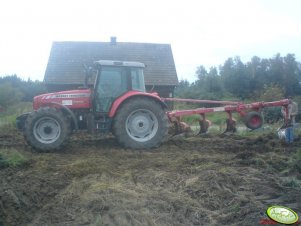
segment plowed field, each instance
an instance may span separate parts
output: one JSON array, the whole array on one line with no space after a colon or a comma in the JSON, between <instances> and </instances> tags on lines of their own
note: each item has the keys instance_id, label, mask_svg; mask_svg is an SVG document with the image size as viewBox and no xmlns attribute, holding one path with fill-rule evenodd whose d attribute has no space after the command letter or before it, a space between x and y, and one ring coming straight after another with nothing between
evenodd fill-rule
<instances>
[{"instance_id":1,"label":"plowed field","mask_svg":"<svg viewBox=\"0 0 301 226\"><path fill-rule=\"evenodd\" d=\"M80 134L74 135L68 147L61 151L52 153L38 153L25 144L21 134L15 131L1 131L0 136L0 148L17 150L29 159L29 163L21 167L8 167L0 170L0 225L47 225L51 226L78 225L237 225L262 225L262 220L267 218L265 211L271 205L285 205L301 214L301 137L297 138L295 143L291 145L284 144L271 134L254 137L211 135L189 138L179 137L170 140L157 149L146 151L125 150L118 145L113 137L105 139L96 139Z\"/></svg>"}]
</instances>

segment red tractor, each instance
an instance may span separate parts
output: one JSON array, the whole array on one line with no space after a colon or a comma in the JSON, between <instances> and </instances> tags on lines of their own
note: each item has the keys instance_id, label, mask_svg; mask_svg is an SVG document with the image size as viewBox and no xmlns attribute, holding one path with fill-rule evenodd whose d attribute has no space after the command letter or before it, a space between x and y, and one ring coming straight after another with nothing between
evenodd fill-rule
<instances>
[{"instance_id":1,"label":"red tractor","mask_svg":"<svg viewBox=\"0 0 301 226\"><path fill-rule=\"evenodd\" d=\"M275 102L261 102L250 104L243 104L239 102L221 101L195 100L164 98L160 98L157 93L146 93L143 74L144 64L136 62L126 62L101 60L94 63L93 67L86 68L86 73L85 86L81 89L44 94L34 97L33 106L34 112L23 114L17 118L17 125L19 129L23 131L27 143L36 149L44 151L55 150L62 148L68 141L72 131L81 130L86 130L90 133L94 134L99 133L105 134L111 132L117 139L120 144L126 148L137 149L146 149L157 147L167 139L170 124L174 124L177 134L188 128L186 124L180 121L181 116L196 114L200 115L199 126L200 124L200 132L207 132L209 124L204 115L211 112L223 111L227 113L229 117L227 120L227 131L235 132L235 120L232 119L232 112L237 112L244 117L246 126L252 129L260 128L263 122L260 111L263 107L272 106L288 106L288 100L283 100ZM172 111L167 110L166 101L181 101L203 103L221 104L223 106L212 108L199 108L190 110ZM87 84L88 78L95 76L95 83L92 89L88 88ZM252 108L252 112L245 111Z\"/></svg>"},{"instance_id":2,"label":"red tractor","mask_svg":"<svg viewBox=\"0 0 301 226\"><path fill-rule=\"evenodd\" d=\"M34 97L33 106L34 111L30 113L24 114L17 118L17 127L21 129L28 144L39 150L51 150L60 149L68 140L73 130L86 130L91 133L107 133L112 132L120 144L127 148L139 149L157 147L167 137L169 122L166 112L167 106L156 93L146 93L143 74L144 64L136 62L103 61L103 60L95 62L94 66L86 70L86 77L85 88L74 90L45 94ZM93 89L87 88L87 77L96 76L95 83Z\"/></svg>"}]
</instances>

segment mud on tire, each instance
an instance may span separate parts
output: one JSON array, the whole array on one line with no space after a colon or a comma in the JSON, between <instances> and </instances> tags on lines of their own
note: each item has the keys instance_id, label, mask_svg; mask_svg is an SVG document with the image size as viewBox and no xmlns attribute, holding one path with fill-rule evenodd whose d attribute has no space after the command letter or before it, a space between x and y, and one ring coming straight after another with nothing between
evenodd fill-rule
<instances>
[{"instance_id":1,"label":"mud on tire","mask_svg":"<svg viewBox=\"0 0 301 226\"><path fill-rule=\"evenodd\" d=\"M119 109L114 119L113 126L113 131L119 143L126 148L137 149L148 149L158 147L161 143L167 139L169 123L165 110L161 105L161 104L149 98L139 97L128 100Z\"/></svg>"},{"instance_id":2,"label":"mud on tire","mask_svg":"<svg viewBox=\"0 0 301 226\"><path fill-rule=\"evenodd\" d=\"M62 148L68 141L70 136L71 131L70 124L68 120L64 114L60 111L54 108L45 107L31 113L27 118L25 123L24 132L24 137L28 144L37 150L42 151L47 151L58 150Z\"/></svg>"}]
</instances>

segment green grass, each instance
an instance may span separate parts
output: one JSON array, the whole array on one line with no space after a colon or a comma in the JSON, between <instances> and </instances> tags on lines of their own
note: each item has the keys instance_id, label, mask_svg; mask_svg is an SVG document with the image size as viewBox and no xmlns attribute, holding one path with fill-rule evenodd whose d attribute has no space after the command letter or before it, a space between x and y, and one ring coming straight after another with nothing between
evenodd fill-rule
<instances>
[{"instance_id":1,"label":"green grass","mask_svg":"<svg viewBox=\"0 0 301 226\"><path fill-rule=\"evenodd\" d=\"M28 164L29 163L29 159L18 151L19 150L13 149L0 149L0 170L1 168L12 167L20 167Z\"/></svg>"},{"instance_id":2,"label":"green grass","mask_svg":"<svg viewBox=\"0 0 301 226\"><path fill-rule=\"evenodd\" d=\"M5 111L0 113L0 126L3 130L3 128L8 128L15 127L16 123L16 118L23 113L29 112L32 111L32 103L28 102L22 102L15 105L8 107Z\"/></svg>"},{"instance_id":3,"label":"green grass","mask_svg":"<svg viewBox=\"0 0 301 226\"><path fill-rule=\"evenodd\" d=\"M299 149L295 154L294 159L299 160L301 160L301 149Z\"/></svg>"},{"instance_id":4,"label":"green grass","mask_svg":"<svg viewBox=\"0 0 301 226\"><path fill-rule=\"evenodd\" d=\"M282 185L286 187L295 188L299 189L300 187L301 189L301 181L294 177L287 177L289 178L284 178L282 181Z\"/></svg>"},{"instance_id":5,"label":"green grass","mask_svg":"<svg viewBox=\"0 0 301 226\"><path fill-rule=\"evenodd\" d=\"M8 125L15 124L16 122L16 117L18 117L14 114L12 115L7 115L0 117L0 125Z\"/></svg>"},{"instance_id":6,"label":"green grass","mask_svg":"<svg viewBox=\"0 0 301 226\"><path fill-rule=\"evenodd\" d=\"M213 124L218 125L225 123L225 122L228 117L227 113L223 112L217 112L213 113L207 113L206 115L206 119L210 120ZM189 116L185 116L181 119L185 122L189 123L195 120L200 118L200 115L191 115ZM240 118L238 114L234 114L234 118L238 121L239 121L239 117Z\"/></svg>"},{"instance_id":7,"label":"green grass","mask_svg":"<svg viewBox=\"0 0 301 226\"><path fill-rule=\"evenodd\" d=\"M2 113L5 115L12 115L14 114L19 115L23 113L32 111L32 103L30 102L22 102L18 103L8 107L5 111L5 112Z\"/></svg>"}]
</instances>

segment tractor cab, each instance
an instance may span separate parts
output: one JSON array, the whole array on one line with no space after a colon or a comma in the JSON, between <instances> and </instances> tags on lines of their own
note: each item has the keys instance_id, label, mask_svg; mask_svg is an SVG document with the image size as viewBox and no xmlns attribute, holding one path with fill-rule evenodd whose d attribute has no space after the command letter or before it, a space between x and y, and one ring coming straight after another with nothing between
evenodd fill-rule
<instances>
[{"instance_id":1,"label":"tractor cab","mask_svg":"<svg viewBox=\"0 0 301 226\"><path fill-rule=\"evenodd\" d=\"M94 66L97 72L97 74L94 86L94 94L93 101L94 111L98 113L108 113L113 103L116 99L129 91L136 91L145 92L145 88L143 70L145 66L143 63L133 62L110 61L108 60L101 60L95 62Z\"/></svg>"}]
</instances>

